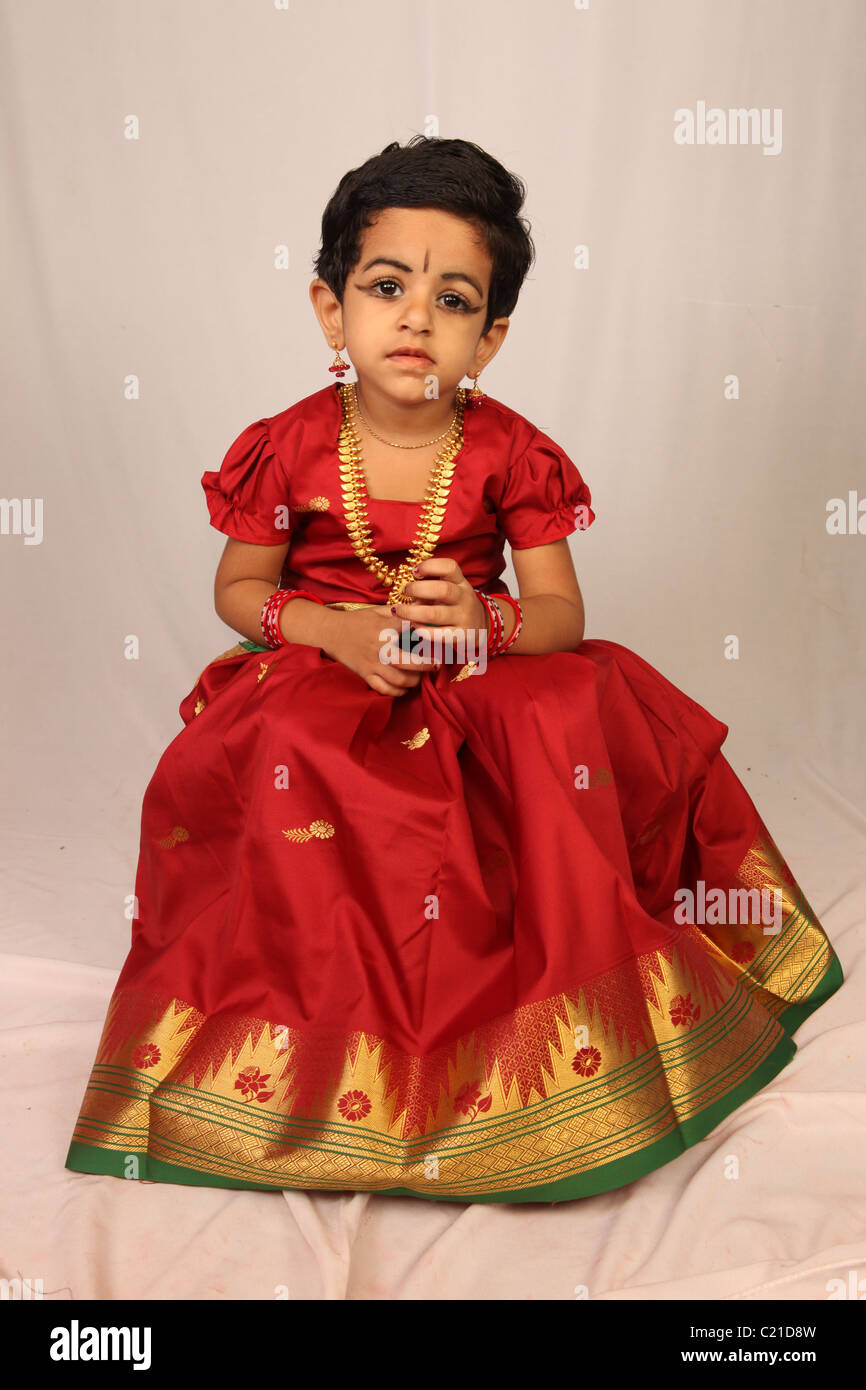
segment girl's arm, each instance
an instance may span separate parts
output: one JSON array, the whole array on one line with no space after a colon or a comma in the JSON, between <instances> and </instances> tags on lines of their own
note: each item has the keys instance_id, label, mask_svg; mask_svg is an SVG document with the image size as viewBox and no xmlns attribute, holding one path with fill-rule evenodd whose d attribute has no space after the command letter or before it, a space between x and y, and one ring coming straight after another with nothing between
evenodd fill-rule
<instances>
[{"instance_id":1,"label":"girl's arm","mask_svg":"<svg viewBox=\"0 0 866 1390\"><path fill-rule=\"evenodd\" d=\"M520 634L508 651L515 653L532 654L574 650L584 638L585 626L584 605L567 538L526 549L510 549L524 619ZM517 621L511 604L501 603L506 639Z\"/></svg>"},{"instance_id":2,"label":"girl's arm","mask_svg":"<svg viewBox=\"0 0 866 1390\"><path fill-rule=\"evenodd\" d=\"M265 645L261 624L261 612L265 601L277 586L290 543L271 546L242 542L229 536L218 566L214 583L214 606L219 617L231 628L259 645ZM318 647L332 656L331 646L341 630L345 613L299 597L283 605L279 617L280 628L287 641Z\"/></svg>"}]
</instances>

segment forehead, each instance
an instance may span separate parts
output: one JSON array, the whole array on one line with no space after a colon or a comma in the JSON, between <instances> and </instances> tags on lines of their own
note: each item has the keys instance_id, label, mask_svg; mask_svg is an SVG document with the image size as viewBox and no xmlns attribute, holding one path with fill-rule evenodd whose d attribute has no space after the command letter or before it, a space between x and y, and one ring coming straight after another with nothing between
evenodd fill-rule
<instances>
[{"instance_id":1,"label":"forehead","mask_svg":"<svg viewBox=\"0 0 866 1390\"><path fill-rule=\"evenodd\" d=\"M404 261L415 269L423 269L426 258L429 270L462 268L473 271L480 277L488 278L492 263L478 229L462 217L438 208L394 208L383 209L375 215L375 220L362 233L360 260L362 264L372 256L380 254Z\"/></svg>"}]
</instances>

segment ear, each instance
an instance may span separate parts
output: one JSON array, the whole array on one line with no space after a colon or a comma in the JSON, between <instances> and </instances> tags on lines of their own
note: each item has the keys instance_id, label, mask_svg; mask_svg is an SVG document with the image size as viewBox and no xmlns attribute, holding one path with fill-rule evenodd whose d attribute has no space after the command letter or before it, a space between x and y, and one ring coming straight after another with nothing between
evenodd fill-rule
<instances>
[{"instance_id":1,"label":"ear","mask_svg":"<svg viewBox=\"0 0 866 1390\"><path fill-rule=\"evenodd\" d=\"M313 307L329 346L336 345L338 349L345 345L342 323L342 306L330 286L321 277L317 277L310 283L309 292Z\"/></svg>"},{"instance_id":2,"label":"ear","mask_svg":"<svg viewBox=\"0 0 866 1390\"><path fill-rule=\"evenodd\" d=\"M480 372L489 363L499 350L506 336L511 320L505 316L494 320L489 329L480 339L476 348L474 369L467 374L473 376Z\"/></svg>"}]
</instances>

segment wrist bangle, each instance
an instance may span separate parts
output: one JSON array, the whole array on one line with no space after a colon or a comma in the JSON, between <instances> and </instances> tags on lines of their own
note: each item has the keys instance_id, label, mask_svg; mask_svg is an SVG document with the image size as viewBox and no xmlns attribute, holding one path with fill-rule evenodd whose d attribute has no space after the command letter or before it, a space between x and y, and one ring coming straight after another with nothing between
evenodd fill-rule
<instances>
[{"instance_id":1,"label":"wrist bangle","mask_svg":"<svg viewBox=\"0 0 866 1390\"><path fill-rule=\"evenodd\" d=\"M509 637L503 641L497 652L498 655L509 649L517 638L523 622L523 612L522 607L518 600L505 593L498 593L492 596L496 602L503 600L511 605L515 614L515 625Z\"/></svg>"},{"instance_id":2,"label":"wrist bangle","mask_svg":"<svg viewBox=\"0 0 866 1390\"><path fill-rule=\"evenodd\" d=\"M324 600L311 592L298 589L282 589L276 588L266 600L262 609L260 624L267 646L272 648L289 645L279 628L279 614L284 603L293 598L304 597L324 606Z\"/></svg>"},{"instance_id":3,"label":"wrist bangle","mask_svg":"<svg viewBox=\"0 0 866 1390\"><path fill-rule=\"evenodd\" d=\"M488 657L496 655L500 649L503 637L504 625L501 612L496 604L491 602L490 596L479 589L475 590L488 615L488 629L486 653Z\"/></svg>"},{"instance_id":4,"label":"wrist bangle","mask_svg":"<svg viewBox=\"0 0 866 1390\"><path fill-rule=\"evenodd\" d=\"M516 640L522 625L523 611L519 601L506 593L487 594L479 590L475 590L489 615L490 627L487 650L488 657L499 655L508 650ZM515 614L515 624L510 636L505 640L504 633L504 618L498 603L502 599L513 607Z\"/></svg>"}]
</instances>

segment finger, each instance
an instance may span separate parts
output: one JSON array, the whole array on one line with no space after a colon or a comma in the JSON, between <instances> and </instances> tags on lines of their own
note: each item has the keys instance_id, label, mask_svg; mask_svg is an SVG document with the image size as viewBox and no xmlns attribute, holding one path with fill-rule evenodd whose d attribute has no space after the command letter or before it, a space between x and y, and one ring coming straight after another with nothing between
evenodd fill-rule
<instances>
[{"instance_id":1,"label":"finger","mask_svg":"<svg viewBox=\"0 0 866 1390\"><path fill-rule=\"evenodd\" d=\"M374 692L382 696L392 698L406 693L406 690L391 686L376 675L372 675L367 683Z\"/></svg>"},{"instance_id":2,"label":"finger","mask_svg":"<svg viewBox=\"0 0 866 1390\"><path fill-rule=\"evenodd\" d=\"M412 659L405 653L403 659L388 664L390 669L394 669L408 673L417 672L428 670L432 667L435 661L435 657L423 657L419 656Z\"/></svg>"},{"instance_id":3,"label":"finger","mask_svg":"<svg viewBox=\"0 0 866 1390\"><path fill-rule=\"evenodd\" d=\"M383 667L410 670L422 666L428 662L429 658L422 650L422 644L417 640L412 640L411 646L405 647L398 644L390 644L384 651L380 650L379 655L379 662ZM417 631L413 626L410 633Z\"/></svg>"},{"instance_id":4,"label":"finger","mask_svg":"<svg viewBox=\"0 0 866 1390\"><path fill-rule=\"evenodd\" d=\"M381 663L381 669L378 673L382 679L393 684L403 686L411 684L415 675L420 673L420 668L416 665L411 667L400 662Z\"/></svg>"},{"instance_id":5,"label":"finger","mask_svg":"<svg viewBox=\"0 0 866 1390\"><path fill-rule=\"evenodd\" d=\"M384 650L380 650L380 660L383 665L395 665L409 668L427 663L429 658L422 650L422 643L413 636L419 629L407 619L400 619L410 625L402 632L398 634L398 641L393 638L382 639ZM407 645L400 645L401 640Z\"/></svg>"},{"instance_id":6,"label":"finger","mask_svg":"<svg viewBox=\"0 0 866 1390\"><path fill-rule=\"evenodd\" d=\"M432 556L419 562L415 569L414 578L442 577L455 583L459 583L463 576L459 566L453 558L442 556Z\"/></svg>"},{"instance_id":7,"label":"finger","mask_svg":"<svg viewBox=\"0 0 866 1390\"><path fill-rule=\"evenodd\" d=\"M410 580L402 587L403 601L402 606L413 601L456 603L459 599L461 592L461 588L449 579L427 579Z\"/></svg>"},{"instance_id":8,"label":"finger","mask_svg":"<svg viewBox=\"0 0 866 1390\"><path fill-rule=\"evenodd\" d=\"M415 624L412 631L418 633L432 644L439 644L456 643L461 634L461 629L446 626L428 629L422 625ZM465 632L462 634L465 641Z\"/></svg>"},{"instance_id":9,"label":"finger","mask_svg":"<svg viewBox=\"0 0 866 1390\"><path fill-rule=\"evenodd\" d=\"M369 679L370 684L376 683L376 688L382 693L393 695L406 693L410 689L420 680L420 673L410 675L405 679L397 679L396 673L394 679L377 672L372 674Z\"/></svg>"},{"instance_id":10,"label":"finger","mask_svg":"<svg viewBox=\"0 0 866 1390\"><path fill-rule=\"evenodd\" d=\"M454 618L453 607L446 604L424 604L416 602L414 603L396 605L397 609L396 619L409 621L410 623L425 622L435 625L440 625Z\"/></svg>"}]
</instances>

